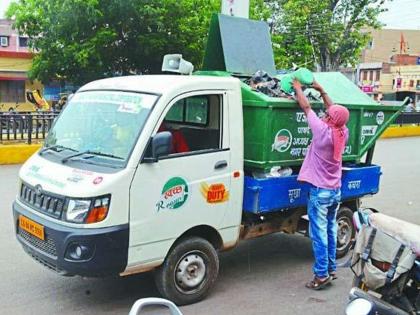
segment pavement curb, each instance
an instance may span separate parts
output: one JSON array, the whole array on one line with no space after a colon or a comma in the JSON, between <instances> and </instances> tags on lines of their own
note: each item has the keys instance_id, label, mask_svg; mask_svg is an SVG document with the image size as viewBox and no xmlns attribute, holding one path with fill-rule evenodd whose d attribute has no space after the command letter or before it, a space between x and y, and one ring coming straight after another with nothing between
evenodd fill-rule
<instances>
[{"instance_id":1,"label":"pavement curb","mask_svg":"<svg viewBox=\"0 0 420 315\"><path fill-rule=\"evenodd\" d=\"M381 138L392 138L405 137L420 136L420 126L391 126L386 129L382 135Z\"/></svg>"},{"instance_id":2,"label":"pavement curb","mask_svg":"<svg viewBox=\"0 0 420 315\"><path fill-rule=\"evenodd\" d=\"M41 148L41 144L30 144L32 145L24 144L6 144L4 145L0 145L0 165L11 164L19 164L23 163L33 154Z\"/></svg>"}]
</instances>

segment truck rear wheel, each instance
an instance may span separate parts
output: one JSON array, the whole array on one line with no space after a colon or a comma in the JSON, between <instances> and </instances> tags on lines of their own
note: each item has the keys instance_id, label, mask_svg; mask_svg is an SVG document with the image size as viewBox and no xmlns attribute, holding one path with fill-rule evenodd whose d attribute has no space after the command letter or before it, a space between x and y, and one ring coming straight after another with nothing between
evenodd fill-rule
<instances>
[{"instance_id":1,"label":"truck rear wheel","mask_svg":"<svg viewBox=\"0 0 420 315\"><path fill-rule=\"evenodd\" d=\"M162 296L172 301L178 305L192 304L201 300L206 296L213 285L218 275L219 267L219 262L217 252L210 242L204 239L197 237L190 237L182 240L171 249L163 264L155 273L155 281L158 289Z\"/></svg>"},{"instance_id":2,"label":"truck rear wheel","mask_svg":"<svg viewBox=\"0 0 420 315\"><path fill-rule=\"evenodd\" d=\"M348 252L351 246L352 240L355 235L355 229L353 225L353 214L352 210L345 206L341 206L338 210L337 215L337 242L336 257L341 258L345 256Z\"/></svg>"}]
</instances>

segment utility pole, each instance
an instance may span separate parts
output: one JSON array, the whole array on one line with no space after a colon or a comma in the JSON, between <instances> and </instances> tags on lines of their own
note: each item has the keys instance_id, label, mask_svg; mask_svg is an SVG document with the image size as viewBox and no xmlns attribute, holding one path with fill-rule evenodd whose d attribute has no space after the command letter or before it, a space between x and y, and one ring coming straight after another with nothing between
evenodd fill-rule
<instances>
[{"instance_id":1,"label":"utility pole","mask_svg":"<svg viewBox=\"0 0 420 315\"><path fill-rule=\"evenodd\" d=\"M245 18L249 18L249 0L222 0L222 6L221 13L226 15Z\"/></svg>"}]
</instances>

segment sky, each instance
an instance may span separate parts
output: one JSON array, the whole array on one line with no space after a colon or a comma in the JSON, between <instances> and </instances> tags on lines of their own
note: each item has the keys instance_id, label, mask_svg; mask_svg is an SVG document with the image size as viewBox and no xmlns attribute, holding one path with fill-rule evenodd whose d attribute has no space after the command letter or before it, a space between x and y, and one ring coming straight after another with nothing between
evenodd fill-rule
<instances>
[{"instance_id":1,"label":"sky","mask_svg":"<svg viewBox=\"0 0 420 315\"><path fill-rule=\"evenodd\" d=\"M399 0L389 1L387 0L385 6L388 10L388 12L384 12L380 17L380 21L387 25L383 28L404 29L415 29L420 30L420 0Z\"/></svg>"},{"instance_id":2,"label":"sky","mask_svg":"<svg viewBox=\"0 0 420 315\"><path fill-rule=\"evenodd\" d=\"M4 18L4 14L8 6L12 0L0 0L0 18Z\"/></svg>"},{"instance_id":3,"label":"sky","mask_svg":"<svg viewBox=\"0 0 420 315\"><path fill-rule=\"evenodd\" d=\"M385 24L386 24L385 28L406 29L415 29L420 30L420 0L386 0L386 4L385 6L389 11L384 13L380 16L380 21ZM7 8L9 4L12 0L0 0L0 18L4 18L4 13Z\"/></svg>"}]
</instances>

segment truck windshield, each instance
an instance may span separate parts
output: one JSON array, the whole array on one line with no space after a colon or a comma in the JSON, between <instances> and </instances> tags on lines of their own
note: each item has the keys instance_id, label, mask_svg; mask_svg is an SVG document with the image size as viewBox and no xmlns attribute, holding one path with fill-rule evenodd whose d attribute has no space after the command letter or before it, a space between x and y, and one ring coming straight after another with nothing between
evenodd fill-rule
<instances>
[{"instance_id":1,"label":"truck windshield","mask_svg":"<svg viewBox=\"0 0 420 315\"><path fill-rule=\"evenodd\" d=\"M75 94L50 131L44 145L44 151L53 151L65 158L67 156L74 155L71 159L93 164L110 164L120 166L125 165L150 112L157 99L157 95L117 91L88 91ZM57 150L53 148L67 148L64 150Z\"/></svg>"}]
</instances>

